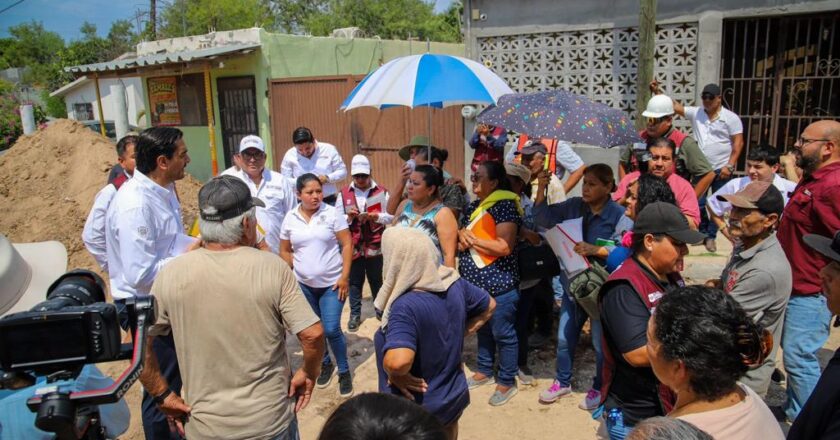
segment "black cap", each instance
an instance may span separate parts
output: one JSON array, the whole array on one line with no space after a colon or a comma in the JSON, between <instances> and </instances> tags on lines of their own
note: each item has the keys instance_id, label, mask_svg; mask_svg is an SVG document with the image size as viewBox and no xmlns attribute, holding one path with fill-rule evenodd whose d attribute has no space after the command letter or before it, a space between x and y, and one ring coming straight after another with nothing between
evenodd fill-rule
<instances>
[{"instance_id":1,"label":"black cap","mask_svg":"<svg viewBox=\"0 0 840 440\"><path fill-rule=\"evenodd\" d=\"M803 237L803 239L807 245L820 253L827 258L839 263L840 263L840 230L835 234L833 239L823 236L815 234L808 234Z\"/></svg>"},{"instance_id":2,"label":"black cap","mask_svg":"<svg viewBox=\"0 0 840 440\"><path fill-rule=\"evenodd\" d=\"M304 127L298 127L293 133L293 144L297 145L298 144L309 142L313 142L314 138L311 132L308 128Z\"/></svg>"},{"instance_id":3,"label":"black cap","mask_svg":"<svg viewBox=\"0 0 840 440\"><path fill-rule=\"evenodd\" d=\"M633 232L634 234L665 234L682 243L690 244L694 244L702 242L707 237L703 234L690 228L687 220L678 207L670 203L662 202L654 202L646 206L638 215L635 222Z\"/></svg>"},{"instance_id":4,"label":"black cap","mask_svg":"<svg viewBox=\"0 0 840 440\"><path fill-rule=\"evenodd\" d=\"M545 145L540 142L533 142L529 141L526 145L521 148L521 150L516 151L515 154L531 155L538 153L547 154L547 149Z\"/></svg>"},{"instance_id":5,"label":"black cap","mask_svg":"<svg viewBox=\"0 0 840 440\"><path fill-rule=\"evenodd\" d=\"M756 209L765 214L776 214L781 215L784 209L784 200L780 191L770 182L757 181L753 181L736 193L732 194L716 196L718 200L728 202L733 206L746 209Z\"/></svg>"},{"instance_id":6,"label":"black cap","mask_svg":"<svg viewBox=\"0 0 840 440\"><path fill-rule=\"evenodd\" d=\"M199 190L199 208L201 218L206 221L220 222L241 215L256 206L265 207L264 203L259 199L251 196L250 190L244 182L237 177L226 175L222 175L212 179Z\"/></svg>"},{"instance_id":7,"label":"black cap","mask_svg":"<svg viewBox=\"0 0 840 440\"><path fill-rule=\"evenodd\" d=\"M714 96L720 96L721 94L721 90L720 88L717 84L711 83L705 86L702 91L701 95L706 94L710 94Z\"/></svg>"}]
</instances>

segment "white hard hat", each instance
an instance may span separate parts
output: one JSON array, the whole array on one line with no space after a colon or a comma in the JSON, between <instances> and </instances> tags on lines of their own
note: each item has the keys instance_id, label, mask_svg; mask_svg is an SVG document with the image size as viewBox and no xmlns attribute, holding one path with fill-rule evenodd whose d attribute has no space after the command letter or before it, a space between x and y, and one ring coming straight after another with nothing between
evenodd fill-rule
<instances>
[{"instance_id":1,"label":"white hard hat","mask_svg":"<svg viewBox=\"0 0 840 440\"><path fill-rule=\"evenodd\" d=\"M642 114L643 117L658 118L675 114L674 112L673 102L671 98L663 94L653 96L648 102L646 109Z\"/></svg>"}]
</instances>

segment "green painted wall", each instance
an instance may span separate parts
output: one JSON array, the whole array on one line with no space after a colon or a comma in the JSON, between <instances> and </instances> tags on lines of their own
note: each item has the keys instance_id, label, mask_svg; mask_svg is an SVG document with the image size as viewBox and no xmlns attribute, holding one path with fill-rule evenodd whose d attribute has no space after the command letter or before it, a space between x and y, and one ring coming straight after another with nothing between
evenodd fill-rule
<instances>
[{"instance_id":1,"label":"green painted wall","mask_svg":"<svg viewBox=\"0 0 840 440\"><path fill-rule=\"evenodd\" d=\"M426 43L375 39L336 39L325 37L311 37L276 34L261 31L262 46L260 50L240 57L224 60L224 67L219 68L216 61L210 71L214 114L217 159L220 173L225 168L216 79L224 77L254 75L259 133L267 145L271 145L269 113L268 84L270 79L284 78L366 74L374 70L382 64L401 56L426 53ZM208 130L206 126L178 127L184 131L184 141L188 145L191 162L187 169L190 174L204 182L212 176ZM431 52L464 56L464 44L431 43ZM149 108L146 78L165 75L144 75L143 86ZM201 69L183 71L183 73L203 73ZM267 163L273 163L272 153L269 148Z\"/></svg>"}]
</instances>

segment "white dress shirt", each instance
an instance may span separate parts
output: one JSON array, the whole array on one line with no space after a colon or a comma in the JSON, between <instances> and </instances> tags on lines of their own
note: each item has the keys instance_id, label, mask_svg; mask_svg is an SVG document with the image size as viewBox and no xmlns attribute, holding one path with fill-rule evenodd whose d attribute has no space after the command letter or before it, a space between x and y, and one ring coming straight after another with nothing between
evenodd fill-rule
<instances>
[{"instance_id":1,"label":"white dress shirt","mask_svg":"<svg viewBox=\"0 0 840 440\"><path fill-rule=\"evenodd\" d=\"M324 175L328 177L328 182L323 185L323 194L325 197L337 194L337 188L335 183L344 179L347 175L347 169L335 146L328 143L316 141L316 147L311 157L308 158L298 153L295 147L290 148L285 154L281 166L281 174L286 177L293 180L306 173L311 173L317 176Z\"/></svg>"},{"instance_id":2,"label":"white dress shirt","mask_svg":"<svg viewBox=\"0 0 840 440\"><path fill-rule=\"evenodd\" d=\"M740 191L751 182L750 177L747 176L735 179L732 179L723 186L710 197L706 200L711 211L718 216L722 216L732 209L731 204L725 201L721 201L717 199L717 195L724 195L733 194ZM781 175L774 174L773 184L781 193L783 197L786 206L789 199L789 194L793 192L797 184L780 176Z\"/></svg>"},{"instance_id":3,"label":"white dress shirt","mask_svg":"<svg viewBox=\"0 0 840 440\"><path fill-rule=\"evenodd\" d=\"M347 223L343 215L333 206L321 202L319 210L312 215L308 223L301 213L299 205L287 215L282 224L280 236L281 240L290 240L293 252L294 273L299 282L310 287L317 288L331 287L338 281L341 276L343 262L339 243L336 236L337 232L348 229Z\"/></svg>"},{"instance_id":4,"label":"white dress shirt","mask_svg":"<svg viewBox=\"0 0 840 440\"><path fill-rule=\"evenodd\" d=\"M370 179L371 185L367 190L361 190L355 187L355 183L352 183L348 186L353 189L357 208L358 208L360 212L366 212L367 208L368 194L378 186L372 178ZM384 225L391 225L394 215L387 213L387 205L390 198L390 193L386 190L384 193L384 198L381 202L381 210L378 217L377 223ZM348 223L352 223L346 213L346 209L343 204L343 197L339 196L334 204L336 208L345 213L345 218Z\"/></svg>"},{"instance_id":5,"label":"white dress shirt","mask_svg":"<svg viewBox=\"0 0 840 440\"><path fill-rule=\"evenodd\" d=\"M108 208L117 191L116 187L113 184L109 183L97 193L94 203L90 211L85 223L82 234L82 239L85 246L88 251L104 271L108 272L106 241L105 219L107 214Z\"/></svg>"},{"instance_id":6,"label":"white dress shirt","mask_svg":"<svg viewBox=\"0 0 840 440\"><path fill-rule=\"evenodd\" d=\"M165 188L159 185L136 169L133 178L124 184L116 194L108 209L106 217L106 247L112 298L119 299L148 295L152 285L159 271L168 261L184 252L195 239L185 234L181 216L180 205L175 192L175 184Z\"/></svg>"},{"instance_id":7,"label":"white dress shirt","mask_svg":"<svg viewBox=\"0 0 840 440\"><path fill-rule=\"evenodd\" d=\"M239 178L249 187L252 197L256 197L263 201L266 207L256 207L256 216L260 231L272 253L279 254L280 231L284 218L297 204L294 183L279 173L264 168L259 186L257 186L245 171L230 168L221 173Z\"/></svg>"},{"instance_id":8,"label":"white dress shirt","mask_svg":"<svg viewBox=\"0 0 840 440\"><path fill-rule=\"evenodd\" d=\"M684 106L685 116L691 123L698 145L714 169L719 170L727 165L733 148L731 137L743 133L743 125L741 120L736 114L725 108L721 108L716 118L711 120L703 107Z\"/></svg>"}]
</instances>

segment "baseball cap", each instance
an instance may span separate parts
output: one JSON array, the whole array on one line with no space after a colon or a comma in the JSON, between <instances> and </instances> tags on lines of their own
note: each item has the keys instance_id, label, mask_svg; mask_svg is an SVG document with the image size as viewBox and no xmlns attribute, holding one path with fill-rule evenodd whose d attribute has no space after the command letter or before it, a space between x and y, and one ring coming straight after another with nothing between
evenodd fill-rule
<instances>
[{"instance_id":1,"label":"baseball cap","mask_svg":"<svg viewBox=\"0 0 840 440\"><path fill-rule=\"evenodd\" d=\"M702 242L706 237L704 234L690 228L687 220L678 207L670 203L662 202L655 202L647 205L638 215L633 230L633 234L665 234L682 243L689 244L694 244Z\"/></svg>"},{"instance_id":2,"label":"baseball cap","mask_svg":"<svg viewBox=\"0 0 840 440\"><path fill-rule=\"evenodd\" d=\"M529 168L524 165L510 162L504 164L507 175L514 176L519 178L525 183L529 183L531 180L531 172Z\"/></svg>"},{"instance_id":3,"label":"baseball cap","mask_svg":"<svg viewBox=\"0 0 840 440\"><path fill-rule=\"evenodd\" d=\"M718 200L729 202L732 206L747 209L756 209L765 214L776 214L781 215L784 209L784 200L781 193L771 182L757 181L753 181L739 191L733 194L721 195L716 196Z\"/></svg>"},{"instance_id":4,"label":"baseball cap","mask_svg":"<svg viewBox=\"0 0 840 440\"><path fill-rule=\"evenodd\" d=\"M808 234L803 237L803 239L807 245L820 253L827 258L839 263L840 263L840 231L834 234L834 239L816 234Z\"/></svg>"},{"instance_id":5,"label":"baseball cap","mask_svg":"<svg viewBox=\"0 0 840 440\"><path fill-rule=\"evenodd\" d=\"M255 148L265 153L265 147L264 143L260 137L253 135L248 135L243 138L240 142L239 148L238 152L241 153L246 150L250 148Z\"/></svg>"},{"instance_id":6,"label":"baseball cap","mask_svg":"<svg viewBox=\"0 0 840 440\"><path fill-rule=\"evenodd\" d=\"M244 182L235 176L223 175L212 179L199 189L199 208L201 218L206 221L220 222L241 215L253 207L265 207L264 203L259 199L251 196L250 190Z\"/></svg>"},{"instance_id":7,"label":"baseball cap","mask_svg":"<svg viewBox=\"0 0 840 440\"><path fill-rule=\"evenodd\" d=\"M720 88L717 84L711 83L705 86L702 91L701 95L704 94L710 94L714 96L720 96L721 94L721 90Z\"/></svg>"},{"instance_id":8,"label":"baseball cap","mask_svg":"<svg viewBox=\"0 0 840 440\"><path fill-rule=\"evenodd\" d=\"M547 149L545 145L540 142L536 141L528 141L522 148L513 154L519 154L530 155L538 153L547 154Z\"/></svg>"},{"instance_id":9,"label":"baseball cap","mask_svg":"<svg viewBox=\"0 0 840 440\"><path fill-rule=\"evenodd\" d=\"M0 316L27 310L46 299L47 293L51 284L66 271L67 264L67 252L65 246L57 241L20 244L13 244L0 232Z\"/></svg>"},{"instance_id":10,"label":"baseball cap","mask_svg":"<svg viewBox=\"0 0 840 440\"><path fill-rule=\"evenodd\" d=\"M354 155L351 161L351 176L355 176L360 174L371 175L371 169L369 160L366 156L359 154Z\"/></svg>"}]
</instances>

